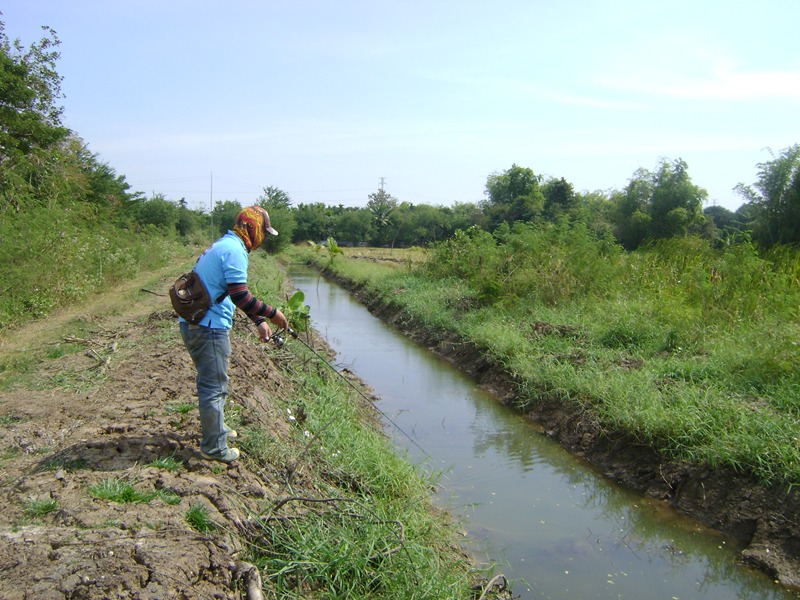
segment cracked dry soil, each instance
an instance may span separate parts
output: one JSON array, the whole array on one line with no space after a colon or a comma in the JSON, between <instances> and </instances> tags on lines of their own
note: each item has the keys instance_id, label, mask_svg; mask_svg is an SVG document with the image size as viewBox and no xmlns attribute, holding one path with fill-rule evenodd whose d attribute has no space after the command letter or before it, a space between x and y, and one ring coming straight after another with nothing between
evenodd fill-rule
<instances>
[{"instance_id":1,"label":"cracked dry soil","mask_svg":"<svg viewBox=\"0 0 800 600\"><path fill-rule=\"evenodd\" d=\"M68 318L86 321L90 335L67 341L82 350L38 363L35 389L13 388L0 394L0 599L97 598L241 598L254 570L240 560L241 536L201 534L186 523L186 509L201 504L221 532L240 532L248 517L285 494L285 466L257 467L243 459L230 466L203 460L199 453L199 422L196 409L185 413L170 407L196 403L193 366L177 335L176 319L164 307L164 297L142 295L135 300L139 314L118 315L88 314L47 320L15 333L15 338L30 349L57 343L40 341L44 328L59 328ZM275 397L290 398L290 382L280 369L280 349L267 350L241 335L232 335L231 384L228 411L239 410L242 425L254 425L289 443L289 424L275 406ZM149 502L122 503L96 498L89 490L107 480L123 480L155 495ZM293 475L292 492L314 494L301 467ZM175 471L148 465L169 456L183 465ZM35 515L37 506L50 506L50 512Z\"/></svg>"}]
</instances>

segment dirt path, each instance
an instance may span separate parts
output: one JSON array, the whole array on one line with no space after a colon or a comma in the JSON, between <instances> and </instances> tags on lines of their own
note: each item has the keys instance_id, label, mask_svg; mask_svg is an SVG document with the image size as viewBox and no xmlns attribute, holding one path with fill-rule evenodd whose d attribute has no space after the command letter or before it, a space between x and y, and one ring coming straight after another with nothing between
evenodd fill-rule
<instances>
[{"instance_id":1,"label":"dirt path","mask_svg":"<svg viewBox=\"0 0 800 600\"><path fill-rule=\"evenodd\" d=\"M124 293L135 300L127 311L103 306L102 298L81 313L66 312L4 337L0 343L3 356L15 356L21 365L31 353L47 353L54 357L34 364L26 382L0 394L0 598L241 598L254 571L241 562L239 535L248 517L285 492L281 465L256 465L244 459L229 467L201 459L198 448L200 432L196 409L184 412L185 405L195 405L193 367L176 334L176 324L162 297L142 293L133 287ZM292 388L269 352L234 334L231 370L233 410L243 424L255 424L279 440L288 438L285 416L275 412L275 398L286 398ZM98 486L117 490L123 483L146 495L147 502L120 502L97 497ZM187 509L201 505L216 528L217 535L201 534L186 521ZM303 475L293 478L293 493L304 493ZM57 357L60 348L71 348L71 352ZM65 332L84 329L80 337ZM165 280L152 289L166 289Z\"/></svg>"}]
</instances>

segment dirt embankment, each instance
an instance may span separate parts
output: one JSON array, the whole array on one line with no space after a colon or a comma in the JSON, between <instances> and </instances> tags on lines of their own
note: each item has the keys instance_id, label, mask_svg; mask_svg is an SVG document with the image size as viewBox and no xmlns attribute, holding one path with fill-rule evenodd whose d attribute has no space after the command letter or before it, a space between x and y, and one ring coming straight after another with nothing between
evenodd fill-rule
<instances>
[{"instance_id":1,"label":"dirt embankment","mask_svg":"<svg viewBox=\"0 0 800 600\"><path fill-rule=\"evenodd\" d=\"M195 404L192 363L175 336L164 335L167 328L177 326L170 311L153 311L148 318L86 315L90 336L68 340L85 350L43 362L36 376L42 388L13 390L0 395L1 439L5 453L0 464L2 483L0 495L0 597L6 599L93 598L242 598L250 586L259 586L258 571L243 561L243 543L253 532L247 520L285 492L283 465L271 465L256 471L243 460L229 467L203 460L198 451L200 432L196 411L181 412L181 404ZM286 380L266 353L232 335L232 397L244 424L257 423L276 437L288 438L286 421L276 411L271 397L286 397ZM151 498L148 502L115 501L97 497L98 485L109 490L125 482ZM187 509L197 506L205 510L214 532L201 533L186 521ZM153 466L153 462L167 457L182 465L176 470ZM295 478L296 490L302 490L308 480L301 475ZM152 307L164 307L162 297ZM53 319L45 326L60 327Z\"/></svg>"},{"instance_id":2,"label":"dirt embankment","mask_svg":"<svg viewBox=\"0 0 800 600\"><path fill-rule=\"evenodd\" d=\"M199 452L200 432L194 381L195 369L177 334L177 320L164 297L140 292L133 281L126 291L125 310L109 305L102 296L77 311L67 311L0 338L0 351L12 371L26 371L24 384L11 385L0 396L0 595L3 600L93 599L259 599L279 596L271 581L248 562L252 547L269 547L271 521L300 522L308 508L300 501L328 495L332 476L318 461L285 458L305 455L309 442L291 429L301 427L301 419L288 416L287 407L299 416L302 407L295 404L298 361L290 348L258 343L248 320L240 315L231 338L230 387L226 416L240 430L239 446L266 440L284 448L286 452L250 454L230 465L203 460ZM304 339L323 357L331 351L314 332ZM295 593L320 594L298 579ZM488 586L476 574L475 597ZM197 507L204 516L190 523L189 512ZM506 588L487 597L510 597ZM356 386L364 384L346 372ZM155 287L165 290L166 279ZM28 352L38 357L27 362ZM17 374L5 372L7 381Z\"/></svg>"},{"instance_id":3,"label":"dirt embankment","mask_svg":"<svg viewBox=\"0 0 800 600\"><path fill-rule=\"evenodd\" d=\"M617 483L649 497L661 500L706 525L732 535L747 545L741 556L743 561L769 574L787 588L800 589L800 493L786 485L765 486L750 476L727 469L715 469L708 466L675 461L623 434L605 429L598 420L585 410L544 398L526 415L543 426L544 430L570 452L583 458ZM516 406L516 385L514 375L503 371L502 365L492 364L476 347L462 340L417 328L413 319L388 306L378 297L330 273L325 273L357 296L374 314L471 375L479 384L493 391L508 407Z\"/></svg>"}]
</instances>

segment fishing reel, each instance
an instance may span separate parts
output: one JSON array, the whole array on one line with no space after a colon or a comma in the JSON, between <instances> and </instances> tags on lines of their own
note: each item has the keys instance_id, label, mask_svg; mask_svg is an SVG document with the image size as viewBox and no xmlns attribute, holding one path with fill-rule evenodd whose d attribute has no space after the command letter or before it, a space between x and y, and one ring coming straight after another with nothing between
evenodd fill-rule
<instances>
[{"instance_id":1,"label":"fishing reel","mask_svg":"<svg viewBox=\"0 0 800 600\"><path fill-rule=\"evenodd\" d=\"M297 338L298 336L297 332L296 332L290 328L287 330L282 330L277 332L270 337L268 341L273 341L278 348L282 348L285 343L284 333L289 333L292 337Z\"/></svg>"}]
</instances>

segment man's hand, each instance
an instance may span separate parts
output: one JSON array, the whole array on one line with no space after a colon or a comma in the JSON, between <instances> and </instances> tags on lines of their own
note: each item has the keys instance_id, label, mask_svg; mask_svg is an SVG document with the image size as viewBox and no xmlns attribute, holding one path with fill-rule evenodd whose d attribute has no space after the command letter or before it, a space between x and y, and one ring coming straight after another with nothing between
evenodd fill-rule
<instances>
[{"instance_id":1,"label":"man's hand","mask_svg":"<svg viewBox=\"0 0 800 600\"><path fill-rule=\"evenodd\" d=\"M277 310L276 313L270 320L272 323L281 329L288 331L289 327L288 321L285 315L279 310Z\"/></svg>"},{"instance_id":2,"label":"man's hand","mask_svg":"<svg viewBox=\"0 0 800 600\"><path fill-rule=\"evenodd\" d=\"M268 325L266 321L264 321L257 326L258 336L261 342L265 343L269 341L272 334L271 330Z\"/></svg>"}]
</instances>

